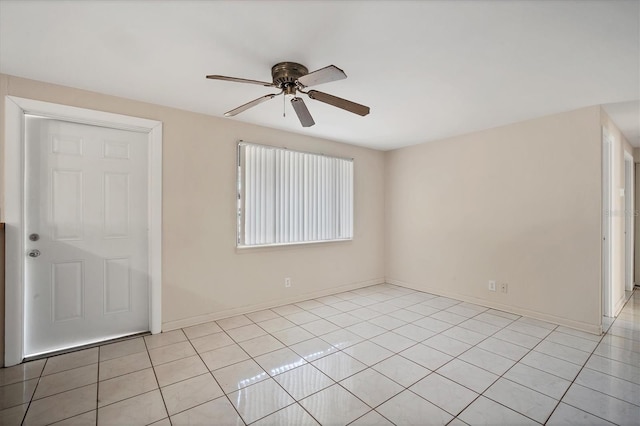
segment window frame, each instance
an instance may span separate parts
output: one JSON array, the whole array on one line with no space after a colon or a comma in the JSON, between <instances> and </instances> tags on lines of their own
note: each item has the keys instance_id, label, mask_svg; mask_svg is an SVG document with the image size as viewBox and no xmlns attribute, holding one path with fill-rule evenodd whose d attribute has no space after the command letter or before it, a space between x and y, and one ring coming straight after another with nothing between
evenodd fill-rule
<instances>
[{"instance_id":1,"label":"window frame","mask_svg":"<svg viewBox=\"0 0 640 426\"><path fill-rule=\"evenodd\" d=\"M262 249L272 247L281 247L301 245L309 245L327 243L336 243L353 241L355 233L354 225L355 221L355 162L354 158L331 155L279 146L251 142L239 140L236 145L236 248L241 250L250 249ZM243 169L242 146L254 146L276 150L286 151L332 159L347 161L351 163L350 208L350 236L345 238L322 239L303 241L281 242L258 244L243 244L244 235L243 235L245 223L245 198L243 197L245 173Z\"/></svg>"}]
</instances>

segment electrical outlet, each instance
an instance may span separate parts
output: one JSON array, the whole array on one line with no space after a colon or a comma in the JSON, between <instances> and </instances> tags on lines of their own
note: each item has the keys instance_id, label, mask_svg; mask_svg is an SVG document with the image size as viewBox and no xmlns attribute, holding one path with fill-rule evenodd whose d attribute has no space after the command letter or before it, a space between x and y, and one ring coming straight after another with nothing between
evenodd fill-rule
<instances>
[{"instance_id":1,"label":"electrical outlet","mask_svg":"<svg viewBox=\"0 0 640 426\"><path fill-rule=\"evenodd\" d=\"M507 293L508 291L508 284L506 283L501 283L500 286L500 291L503 293Z\"/></svg>"},{"instance_id":2,"label":"electrical outlet","mask_svg":"<svg viewBox=\"0 0 640 426\"><path fill-rule=\"evenodd\" d=\"M285 277L285 287L287 288L291 287L291 278L287 277L286 279Z\"/></svg>"},{"instance_id":3,"label":"electrical outlet","mask_svg":"<svg viewBox=\"0 0 640 426\"><path fill-rule=\"evenodd\" d=\"M496 291L496 281L492 280L490 280L488 284L488 287L489 291Z\"/></svg>"}]
</instances>

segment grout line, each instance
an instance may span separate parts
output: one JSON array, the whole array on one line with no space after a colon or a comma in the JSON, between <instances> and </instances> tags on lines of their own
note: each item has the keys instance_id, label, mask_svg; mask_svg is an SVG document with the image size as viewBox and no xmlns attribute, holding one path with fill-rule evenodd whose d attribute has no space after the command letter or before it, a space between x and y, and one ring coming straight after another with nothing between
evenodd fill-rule
<instances>
[{"instance_id":1,"label":"grout line","mask_svg":"<svg viewBox=\"0 0 640 426\"><path fill-rule=\"evenodd\" d=\"M554 408L546 419L545 423L549 421L553 414L557 409L560 404L564 400L566 395L571 388L575 383L575 381L579 376L582 372L604 338L609 332L608 331L602 335L596 346L580 369L563 394ZM631 297L625 303L622 309L624 309ZM588 413L598 417L600 417L592 413ZM575 408L584 411L577 407L573 407ZM608 396L615 398L609 394ZM569 405L571 404L567 404L565 401L565 404Z\"/></svg>"},{"instance_id":2,"label":"grout line","mask_svg":"<svg viewBox=\"0 0 640 426\"><path fill-rule=\"evenodd\" d=\"M29 407L25 413L25 415L21 424L23 424L26 419L26 414L31 406L31 403L59 395L68 392L89 387L97 383L91 383L83 385L67 390L49 395L45 397L40 398L33 400L33 396L29 403ZM90 410L75 414L69 417L61 418L63 419L56 420L56 422L61 422L68 419L78 416L82 415L95 410L96 409L90 409ZM34 393L35 395L35 390ZM19 404L22 405L24 404Z\"/></svg>"},{"instance_id":3,"label":"grout line","mask_svg":"<svg viewBox=\"0 0 640 426\"><path fill-rule=\"evenodd\" d=\"M363 363L366 367L366 368L355 373L340 380L340 381L336 383L356 398L361 399L344 387L341 382L355 375L367 370L367 369L371 369L375 372L390 380L397 384L397 382L383 374L372 368L376 365L392 357L397 355L402 357L408 360L409 359L404 357L399 353L412 347L416 346L425 340L417 342L412 339L408 339L413 341L415 343L407 348L406 348L399 352L391 352L391 355L375 363L370 366ZM369 412L374 411L376 407L378 407L399 394L405 391L411 392L415 394L416 393L408 389L423 378L421 378L407 387L399 383L398 384L404 389L397 394L395 394L375 407L371 407L370 405L365 402L361 400L365 405L372 409L371 410L363 414L363 416L367 415ZM361 342L342 348L336 348L340 351L344 351L344 350L366 341L370 341L372 343L378 345L371 340L381 335L391 332L396 329L408 324L413 323L400 320L406 323L402 325L391 329L387 329L382 333L378 335L370 337L371 338L366 338ZM418 365L424 368L429 372L426 377L431 374L435 372L435 371L416 363ZM457 305L457 303L446 308L437 311L430 315L432 315L438 312L444 311L444 309L447 309L453 306ZM423 317L413 321L413 322L418 321L427 317L422 314L419 314ZM401 308L397 310L388 313L396 312L399 310L405 308ZM457 416L447 412L448 414L453 415L453 419ZM368 319L362 322L366 322L370 324ZM344 353L348 356L352 357L349 353ZM379 318L381 316L370 318L371 319ZM376 413L380 415L384 418L380 413L376 411ZM415 361L409 360L411 362L415 363ZM437 351L439 350L432 348L430 348ZM360 360L356 359L356 361L361 362ZM416 394L419 397L423 399L421 396ZM388 350L387 348L381 347L384 349ZM456 327L455 326L449 327L451 328ZM316 337L321 338L320 335ZM423 302L419 302L418 305ZM387 313L382 315L388 315ZM433 336L427 338L435 337ZM443 330L443 332L445 331L447 330ZM441 333L438 333L435 335L439 334ZM445 354L449 356L451 355ZM437 407L441 409L441 407ZM409 305L412 306L414 305ZM361 337L363 336L358 336ZM404 337L406 336L401 336ZM445 411L447 410L442 410Z\"/></svg>"},{"instance_id":4,"label":"grout line","mask_svg":"<svg viewBox=\"0 0 640 426\"><path fill-rule=\"evenodd\" d=\"M584 368L588 370L592 371L596 373L611 377L625 382L630 383L633 385L640 387L640 383L638 383L628 380L624 378L620 377L604 372L595 369L586 365L586 362ZM592 355L598 356L600 356L596 354ZM634 404L637 405L639 404Z\"/></svg>"},{"instance_id":5,"label":"grout line","mask_svg":"<svg viewBox=\"0 0 640 426\"><path fill-rule=\"evenodd\" d=\"M237 414L239 419L246 425L247 424L242 416L238 410L232 402L229 396L218 380L213 373L213 371L209 370L209 368L202 358L202 357L189 338L187 338L187 340L194 350L202 363L203 363L208 372L222 392L223 396L222 397L226 398L229 403L233 409L234 409ZM233 341L236 342L229 335L226 330L221 327L223 333ZM248 359L253 359L239 344L238 346L242 350L251 358ZM192 407L188 409L191 409L196 407ZM211 401L207 401L204 403L206 403ZM213 398L215 399L213 400L217 399L219 398ZM186 335L186 333L182 332ZM186 411L185 409L183 412Z\"/></svg>"},{"instance_id":6,"label":"grout line","mask_svg":"<svg viewBox=\"0 0 640 426\"><path fill-rule=\"evenodd\" d=\"M629 338L621 336L611 334L607 332L606 335L627 341L633 343L638 344L640 347L640 340L629 339ZM607 345L618 347L618 348L628 350L632 352L637 352L623 347L614 345L613 344L609 344ZM640 322L638 326L640 330Z\"/></svg>"},{"instance_id":7,"label":"grout line","mask_svg":"<svg viewBox=\"0 0 640 426\"><path fill-rule=\"evenodd\" d=\"M409 347L402 350L403 351L393 353L391 356L384 359L368 367L369 368L373 369L373 370L396 383L392 378L388 377L382 373L381 373L374 369L372 367L376 365L391 357L396 355L408 360L409 361L424 368L429 372L425 377L425 378L429 376L432 374L436 374L440 376L441 378L442 376L435 371L448 363L454 359L457 359L457 356L453 357L452 359L441 366L440 366L434 370L432 370L414 361L407 358L399 353L407 350L420 344L424 344L425 341L430 339L447 331L448 330L453 328L459 325L460 324L455 324L445 330L443 330L426 339L417 342L413 345ZM398 383L399 385L403 387L403 390L397 394L388 399L388 400L405 391L408 391L420 398L426 400L424 401L428 401L428 400L420 395L419 395L410 389L413 386L420 381L424 379L424 378L420 378L415 382L406 387L403 385ZM430 317L435 314L443 311L459 304L458 302L457 304L455 304L439 310L433 313L428 316L424 316L422 313L422 318L416 320L411 322L408 322L408 324L412 324L414 322L419 321L424 318ZM457 415L455 415L434 404L434 405L448 414L453 416L452 420L451 421L457 417ZM441 351L436 348L426 345L424 345L431 349L435 350L444 354L448 356L453 356L451 355ZM476 392L472 390L477 395L467 406L467 407L471 404L478 398L479 398L481 394ZM491 335L490 335L476 344L476 345L471 345L467 350L471 349L475 346L485 340L489 338ZM461 322L465 322L473 318L483 312L479 312L475 315L466 319ZM454 337L444 336L446 337L454 340L458 340L454 338L452 338ZM370 340L378 336L374 336L370 338L365 340ZM390 329L392 330L388 330L385 332L393 332L394 329ZM465 406L465 408L461 410L458 414L459 414L467 408ZM459 341L462 343L467 344L469 343L465 342ZM472 330L468 330L476 333L478 332L476 332ZM458 355L459 356L466 351L465 351ZM452 379L449 379L445 377L448 381ZM382 416L379 412L375 412ZM383 404L379 404L377 407L378 407ZM400 328L401 327L396 327L396 329ZM421 304L423 302L421 302L417 304ZM363 370L361 371L367 371L365 370L367 369ZM455 383L457 382L453 381L451 381ZM459 385L464 386L464 385L459 384ZM434 330L430 330L428 331L432 331ZM373 411L375 411L375 407L374 409ZM409 339L412 340L414 339ZM365 415L367 414L366 412Z\"/></svg>"},{"instance_id":8,"label":"grout line","mask_svg":"<svg viewBox=\"0 0 640 426\"><path fill-rule=\"evenodd\" d=\"M96 416L96 426L98 425L98 418L99 414L98 409L100 384L100 357L102 349L99 345L98 350L98 365L96 375L97 375L96 380L96 404L95 408Z\"/></svg>"},{"instance_id":9,"label":"grout line","mask_svg":"<svg viewBox=\"0 0 640 426\"><path fill-rule=\"evenodd\" d=\"M102 406L97 409L100 409L114 405L137 397L143 395L151 393L157 391L159 391L159 389L152 389L140 393L135 395L130 396L117 401L112 402L108 404Z\"/></svg>"},{"instance_id":10,"label":"grout line","mask_svg":"<svg viewBox=\"0 0 640 426\"><path fill-rule=\"evenodd\" d=\"M578 372L570 383L567 387L564 393L558 399L552 398L557 402L553 408L547 416L545 420L542 424L546 424L549 420L557 408L568 391L577 377L580 373L580 370ZM544 342L547 337L551 334L551 332L541 340L528 352L530 353L534 351L557 359L561 359L552 355L541 352L535 350L538 346ZM541 392L536 391L546 396L549 396ZM552 332L556 330L558 327L557 325ZM586 359L583 365L588 361L588 358ZM570 361L562 360L566 362ZM530 368L535 368L534 366ZM539 371L544 371L543 369ZM526 387L530 389L527 385ZM569 381L566 378L565 380ZM508 380L507 378L504 379ZM548 373L551 374L553 373ZM531 389L534 390L536 389Z\"/></svg>"},{"instance_id":11,"label":"grout line","mask_svg":"<svg viewBox=\"0 0 640 426\"><path fill-rule=\"evenodd\" d=\"M80 385L67 389L52 393L41 397L35 398L35 395L37 388L40 384L40 379L44 379L46 377L50 377L56 374L65 373L73 370L93 366L99 363L93 363L81 366L80 366L44 376L40 376L36 387L30 401L36 401L51 397L80 388L89 386L95 384L97 382L88 383ZM34 379L30 379L17 383L23 383L29 380L35 380Z\"/></svg>"},{"instance_id":12,"label":"grout line","mask_svg":"<svg viewBox=\"0 0 640 426\"><path fill-rule=\"evenodd\" d=\"M48 362L48 358L46 358L39 375L37 376L38 381L32 395L31 396L29 401L28 402L27 408L24 413L20 425L24 424L28 412L31 407L32 402L34 401L34 397L38 387L40 385L40 381L43 376L44 371Z\"/></svg>"},{"instance_id":13,"label":"grout line","mask_svg":"<svg viewBox=\"0 0 640 426\"><path fill-rule=\"evenodd\" d=\"M534 349L529 349L527 353L526 353L518 360L514 362L514 364L507 370L501 375L499 375L497 379L490 385L481 393L478 393L472 390L473 392L477 394L477 397L472 400L469 404L458 413L459 414L461 413L476 400L481 396L485 396L485 398L491 399L484 395L487 390L494 384L499 380L514 366L525 356ZM476 347L484 341L485 341L501 330L509 326L509 325L518 320L514 320L509 324L501 328L497 331L485 337L485 338L474 345L473 345L465 351L454 357L449 361L442 365L444 366L445 365L455 359L458 359L460 355ZM455 324L451 327L438 333L435 335L419 343L422 343L427 340L438 335L438 334L442 334L448 330L460 325L461 323L457 324ZM506 405L502 404L498 401L493 401L503 406L508 409L518 413L518 414L523 415L525 415L524 414L517 411L512 408L506 406ZM556 325L545 337L540 340L539 344L550 334L555 330L556 330L558 326ZM434 373L441 376L442 377L436 370L442 367L442 366L441 366L434 370L427 369L433 372L428 375L434 374ZM451 307L457 305L453 305L449 307L448 307L430 315L428 316L430 317L435 314L443 311L450 308ZM483 370L487 371L492 374L496 374L485 369L484 368L473 365L475 364L470 364L472 365ZM467 319L467 320L463 321L464 322L468 321L469 319L473 319L476 316L480 315L483 312L479 312L479 313L472 317ZM548 397L550 397L548 395L544 394L533 389L530 390L534 391ZM410 391L422 398L423 397L419 395L412 391L408 388L404 388ZM446 412L452 415L454 414L448 412L441 407L437 407L441 409ZM452 339L457 340L459 340L454 338L456 337L450 337L445 335L445 337L448 337ZM493 354L494 355L501 356L490 351L486 351ZM515 384L528 388L529 390L530 388L527 387L518 383ZM476 333L481 334L473 330L468 330ZM442 352L435 348L431 348L440 352ZM467 342L463 342L461 343L470 344ZM457 418L457 415L454 415L454 418ZM535 326L531 324L527 324L527 325L531 325L535 327ZM401 353L396 353L400 356L403 356L399 354ZM503 379L511 381L510 380L506 378ZM515 330L511 331L517 332L519 332ZM450 381L452 379L446 378ZM451 356L451 355L444 353L447 355ZM411 347L416 346L415 344ZM511 361L515 361L513 360L509 359ZM411 386L415 385L415 383L412 385ZM533 336L531 337L535 337L537 336ZM456 383L458 382L452 381ZM467 386L461 385L465 387ZM461 384L458 383L460 386ZM423 379L418 380L419 381ZM415 320L418 321L420 320ZM543 327L538 327L541 328ZM527 333L522 333L525 334ZM509 343L511 342L506 342ZM478 348L481 349L483 348ZM524 416L527 417L529 416Z\"/></svg>"},{"instance_id":14,"label":"grout line","mask_svg":"<svg viewBox=\"0 0 640 426\"><path fill-rule=\"evenodd\" d=\"M167 418L169 419L170 424L172 424L171 418L167 407L165 399L160 386L154 366L149 353L149 349L147 345L146 339L143 338L143 342L145 346L147 356L151 365L151 368L155 377L157 386L158 386L157 391L159 392L162 399L166 414L167 414ZM144 393L154 392L153 391L157 389L155 389ZM138 394L140 395L135 395L138 396L143 394Z\"/></svg>"},{"instance_id":15,"label":"grout line","mask_svg":"<svg viewBox=\"0 0 640 426\"><path fill-rule=\"evenodd\" d=\"M245 389L258 383L259 383L272 379L274 383L275 383L286 393L291 397L294 402L294 403L287 405L272 413L270 413L263 417L255 420L255 421L251 423L254 423L258 421L263 418L271 415L292 405L297 404L315 420L317 421L317 419L302 406L296 398L294 398L285 388L280 385L281 384L274 379L273 378L274 376L269 375L269 373L264 370L262 366L257 362L255 358L244 349L240 344L240 342L236 342L224 329L224 331L228 336L240 349L244 351L247 356L249 357L248 360L252 360L255 363L264 371L267 376L264 380L262 380L259 382L251 384L242 388L243 389ZM245 424L247 424L240 414L236 407L231 402L229 395L230 394L238 391L239 390L235 390L231 392L227 393L222 387L218 381L215 377L213 373L213 371L209 371L209 372L213 377L216 382L222 391L225 397L226 397L238 414L238 415ZM266 335L271 335L274 339L278 340L280 343L284 345L284 343L279 341L279 340L270 334L270 333L263 329L268 334ZM270 352L263 354L257 356L261 356L284 348L280 348ZM302 365L311 365L311 364L305 360L305 364ZM247 360L243 360L231 365L234 365ZM289 348L291 350L288 345L285 345L285 348ZM201 354L196 351L199 357L200 355ZM225 368L229 366L224 366L226 367L222 367L220 368ZM204 362L201 357L201 360L204 364ZM261 328L258 323L257 325ZM315 368L316 367L312 365L312 367L314 367ZM334 379L329 378L332 380ZM320 392L321 390L317 391ZM231 345L226 345L229 346ZM206 367L206 362L205 365ZM292 370L287 370L290 371Z\"/></svg>"},{"instance_id":16,"label":"grout line","mask_svg":"<svg viewBox=\"0 0 640 426\"><path fill-rule=\"evenodd\" d=\"M596 389L591 388L588 386L579 383L575 383L576 386L580 386L584 388L592 391L609 397L633 406L640 407L640 405L627 401L612 395L606 393ZM566 402L565 403L565 404L570 405L572 405ZM584 412L586 410L580 409ZM579 407L574 407L577 408Z\"/></svg>"},{"instance_id":17,"label":"grout line","mask_svg":"<svg viewBox=\"0 0 640 426\"><path fill-rule=\"evenodd\" d=\"M512 366L508 368L505 372L500 375L481 367L461 359L458 358L465 353L476 347L483 342L487 340L504 328L508 327L508 325L503 327L499 330L490 335L485 338L458 355L452 358L451 360L434 370L428 375L434 374L438 375L470 390L476 394L477 396L468 404L455 415L454 414L454 419L456 418L478 399L483 396L488 399L508 409L526 417L531 418L516 410L490 398L485 395L486 391L503 377L512 368L519 363L521 359L529 353L533 349L529 349L519 360L515 361L505 357L501 357L513 362L514 362ZM462 362L465 362L479 369L487 372L498 377L490 383L482 392L478 392L472 389L461 383L456 382L454 379L445 376L437 372L440 368L457 359ZM502 356L489 351L485 351L497 356ZM435 404L433 404L446 412L443 408ZM450 329L448 329L437 334L441 334ZM539 423L533 419L530 419L537 423ZM456 338L450 337L452 339L457 340ZM462 342L468 344L470 343L464 342ZM477 348L483 350L485 349L479 348ZM505 380L509 380L506 377ZM525 385L517 384L521 386ZM417 395L421 397L420 395L416 394Z\"/></svg>"},{"instance_id":18,"label":"grout line","mask_svg":"<svg viewBox=\"0 0 640 426\"><path fill-rule=\"evenodd\" d=\"M613 358L606 354L596 353L594 352L595 355L604 358L634 367L637 367L637 364L633 364L629 362L614 358ZM627 352L631 352L631 353L640 355L640 352L630 351L623 348L615 347L617 351L618 350L622 350ZM598 349L597 347L596 350Z\"/></svg>"}]
</instances>

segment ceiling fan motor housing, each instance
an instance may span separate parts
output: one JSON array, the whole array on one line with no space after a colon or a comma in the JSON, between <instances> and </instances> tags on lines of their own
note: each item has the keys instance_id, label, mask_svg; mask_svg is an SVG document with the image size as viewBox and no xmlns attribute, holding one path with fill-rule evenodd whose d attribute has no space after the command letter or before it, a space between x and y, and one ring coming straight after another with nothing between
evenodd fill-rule
<instances>
[{"instance_id":1,"label":"ceiling fan motor housing","mask_svg":"<svg viewBox=\"0 0 640 426\"><path fill-rule=\"evenodd\" d=\"M292 62L282 62L272 66L272 74L273 82L275 86L284 90L286 94L295 94L296 82L299 78L307 74L308 74L308 69L304 66L300 64Z\"/></svg>"}]
</instances>

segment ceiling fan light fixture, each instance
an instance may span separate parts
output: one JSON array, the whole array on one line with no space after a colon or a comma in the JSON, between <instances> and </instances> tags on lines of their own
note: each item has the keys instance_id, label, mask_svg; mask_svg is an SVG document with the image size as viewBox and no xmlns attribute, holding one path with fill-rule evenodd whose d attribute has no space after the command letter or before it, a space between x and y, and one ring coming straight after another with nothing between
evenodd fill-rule
<instances>
[{"instance_id":1,"label":"ceiling fan light fixture","mask_svg":"<svg viewBox=\"0 0 640 426\"><path fill-rule=\"evenodd\" d=\"M295 84L287 84L282 88L286 96L296 96L296 92L297 88Z\"/></svg>"}]
</instances>

